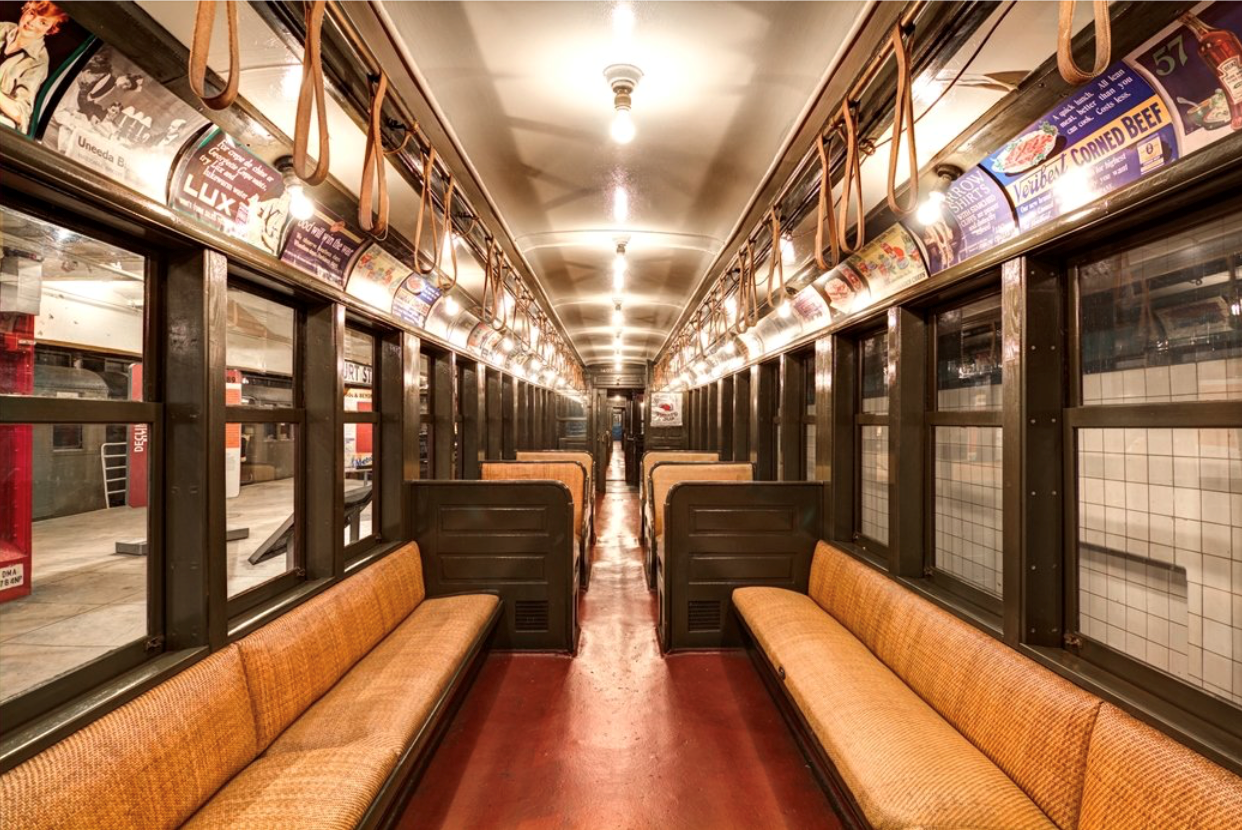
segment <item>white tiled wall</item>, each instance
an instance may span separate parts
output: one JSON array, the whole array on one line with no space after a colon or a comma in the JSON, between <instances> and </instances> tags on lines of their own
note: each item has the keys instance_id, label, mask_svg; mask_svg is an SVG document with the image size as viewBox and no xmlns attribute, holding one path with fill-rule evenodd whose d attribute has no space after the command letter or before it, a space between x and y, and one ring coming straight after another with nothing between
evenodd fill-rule
<instances>
[{"instance_id":1,"label":"white tiled wall","mask_svg":"<svg viewBox=\"0 0 1242 830\"><path fill-rule=\"evenodd\" d=\"M1199 401L1204 400L1242 400L1242 358L1230 358L1169 366L1137 368L1083 375L1083 403L1087 405Z\"/></svg>"},{"instance_id":2,"label":"white tiled wall","mask_svg":"<svg viewBox=\"0 0 1242 830\"><path fill-rule=\"evenodd\" d=\"M868 425L861 427L861 531L865 536L886 545L889 537L889 463L888 446L889 430L887 426Z\"/></svg>"},{"instance_id":3,"label":"white tiled wall","mask_svg":"<svg viewBox=\"0 0 1242 830\"><path fill-rule=\"evenodd\" d=\"M1242 703L1242 429L1081 429L1078 434L1078 500L1080 540L1084 543L1080 564L1080 629L1082 633L1225 699Z\"/></svg>"},{"instance_id":4,"label":"white tiled wall","mask_svg":"<svg viewBox=\"0 0 1242 830\"><path fill-rule=\"evenodd\" d=\"M1002 590L1002 430L998 427L938 427L935 431L935 519L934 554L936 567L982 590L1000 598Z\"/></svg>"},{"instance_id":5,"label":"white tiled wall","mask_svg":"<svg viewBox=\"0 0 1242 830\"><path fill-rule=\"evenodd\" d=\"M939 390L937 394L937 408L941 411L973 411L994 409L999 410L1002 404L1001 392L1002 386L998 383Z\"/></svg>"}]
</instances>

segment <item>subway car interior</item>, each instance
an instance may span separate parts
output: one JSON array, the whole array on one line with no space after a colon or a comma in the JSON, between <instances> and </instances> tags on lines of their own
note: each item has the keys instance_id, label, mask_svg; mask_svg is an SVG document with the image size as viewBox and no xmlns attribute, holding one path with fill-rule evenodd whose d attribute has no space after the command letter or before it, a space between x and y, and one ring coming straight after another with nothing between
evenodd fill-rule
<instances>
[{"instance_id":1,"label":"subway car interior","mask_svg":"<svg viewBox=\"0 0 1242 830\"><path fill-rule=\"evenodd\" d=\"M0 826L7 828L756 828L1242 830L1242 1L841 0L834 2L251 0L0 0Z\"/></svg>"}]
</instances>

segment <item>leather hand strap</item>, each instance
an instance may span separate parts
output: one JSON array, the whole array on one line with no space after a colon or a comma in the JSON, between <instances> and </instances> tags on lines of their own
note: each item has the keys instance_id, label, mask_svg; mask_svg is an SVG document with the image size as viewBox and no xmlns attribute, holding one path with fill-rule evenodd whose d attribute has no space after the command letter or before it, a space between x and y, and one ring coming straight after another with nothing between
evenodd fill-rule
<instances>
[{"instance_id":1,"label":"leather hand strap","mask_svg":"<svg viewBox=\"0 0 1242 830\"><path fill-rule=\"evenodd\" d=\"M896 24L891 35L892 49L897 65L897 87L887 185L887 203L895 215L903 217L913 213L917 207L919 194L919 173L917 156L910 57L908 48L902 36L901 25ZM900 204L896 197L896 178L902 130L906 131L906 145L908 156L909 180L908 197L906 205Z\"/></svg>"},{"instance_id":2,"label":"leather hand strap","mask_svg":"<svg viewBox=\"0 0 1242 830\"><path fill-rule=\"evenodd\" d=\"M774 280L775 275L779 272L780 282L780 291L778 299L783 298L785 293L785 278L783 266L783 258L781 246L781 227L779 215L777 209L773 207L769 215L772 231L771 248L769 254L769 269L767 281L767 302L770 309L775 309L776 305L773 298Z\"/></svg>"},{"instance_id":3,"label":"leather hand strap","mask_svg":"<svg viewBox=\"0 0 1242 830\"><path fill-rule=\"evenodd\" d=\"M320 48L320 38L326 0L313 0L305 4L306 38L303 59L303 71L296 113L293 160L294 172L306 183L313 186L322 183L328 176L330 163L328 126ZM310 161L308 151L312 96L317 116L319 159L312 170L309 166Z\"/></svg>"},{"instance_id":4,"label":"leather hand strap","mask_svg":"<svg viewBox=\"0 0 1242 830\"><path fill-rule=\"evenodd\" d=\"M839 235L839 247L842 253L851 254L865 246L865 213L862 189L861 160L855 117L848 99L842 102L841 116L844 128L846 147L846 156L841 204L837 224ZM852 189L856 189L856 216L857 226L852 247L847 241L849 222L849 202Z\"/></svg>"},{"instance_id":5,"label":"leather hand strap","mask_svg":"<svg viewBox=\"0 0 1242 830\"><path fill-rule=\"evenodd\" d=\"M390 204L387 188L382 129L382 109L388 85L387 75L381 73L371 106L370 119L362 170L362 179L359 191L358 220L361 229L379 236L386 234L389 222ZM378 210L374 220L371 212L373 188L378 193Z\"/></svg>"},{"instance_id":6,"label":"leather hand strap","mask_svg":"<svg viewBox=\"0 0 1242 830\"><path fill-rule=\"evenodd\" d=\"M1075 0L1060 0L1058 11L1058 36L1057 59L1059 71L1066 82L1075 85L1086 83L1101 74L1107 68L1112 54L1111 29L1107 0L1092 0L1095 29L1095 62L1091 71L1087 72L1078 67L1074 59L1072 49L1074 8L1076 4Z\"/></svg>"},{"instance_id":7,"label":"leather hand strap","mask_svg":"<svg viewBox=\"0 0 1242 830\"><path fill-rule=\"evenodd\" d=\"M433 248L433 252L429 260L428 268L422 268L422 254L421 241L426 217L432 213L429 207L431 203L431 180L435 168L436 150L431 146L423 158L422 189L414 238L415 260L415 270L422 275L430 275L436 268L439 252ZM436 233L436 223L432 214L431 219L431 231L434 246Z\"/></svg>"},{"instance_id":8,"label":"leather hand strap","mask_svg":"<svg viewBox=\"0 0 1242 830\"><path fill-rule=\"evenodd\" d=\"M233 104L238 94L240 71L239 73L238 20L236 5L233 0L226 0L226 17L228 30L229 74L225 88L216 96L207 96L205 90L205 77L215 19L216 0L198 0L193 37L188 58L188 78L192 90L207 107L216 110L226 109Z\"/></svg>"}]
</instances>

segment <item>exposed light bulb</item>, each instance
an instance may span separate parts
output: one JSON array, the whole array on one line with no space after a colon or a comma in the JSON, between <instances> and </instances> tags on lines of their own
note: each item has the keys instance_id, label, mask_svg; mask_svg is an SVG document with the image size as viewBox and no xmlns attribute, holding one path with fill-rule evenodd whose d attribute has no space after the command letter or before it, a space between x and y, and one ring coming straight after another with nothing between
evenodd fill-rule
<instances>
[{"instance_id":1,"label":"exposed light bulb","mask_svg":"<svg viewBox=\"0 0 1242 830\"><path fill-rule=\"evenodd\" d=\"M793 266L796 262L796 254L792 238L785 234L781 239L780 244L781 260L783 266Z\"/></svg>"},{"instance_id":2,"label":"exposed light bulb","mask_svg":"<svg viewBox=\"0 0 1242 830\"><path fill-rule=\"evenodd\" d=\"M502 340L500 345L503 352L509 353L513 349L514 343L512 339L508 336L505 336Z\"/></svg>"},{"instance_id":3,"label":"exposed light bulb","mask_svg":"<svg viewBox=\"0 0 1242 830\"><path fill-rule=\"evenodd\" d=\"M777 308L777 314L782 319L786 319L790 317L791 313L791 304L788 299L783 299L779 304Z\"/></svg>"},{"instance_id":4,"label":"exposed light bulb","mask_svg":"<svg viewBox=\"0 0 1242 830\"><path fill-rule=\"evenodd\" d=\"M543 365L539 358L535 357L531 362L531 367L535 373L541 370Z\"/></svg>"},{"instance_id":5,"label":"exposed light bulb","mask_svg":"<svg viewBox=\"0 0 1242 830\"><path fill-rule=\"evenodd\" d=\"M304 186L299 183L287 185L287 191L290 197L289 209L292 216L298 220L307 220L313 217L315 211L314 204L306 194Z\"/></svg>"},{"instance_id":6,"label":"exposed light bulb","mask_svg":"<svg viewBox=\"0 0 1242 830\"><path fill-rule=\"evenodd\" d=\"M613 291L615 295L620 295L624 293L625 287L625 275L624 270L620 272L614 272L613 277Z\"/></svg>"},{"instance_id":7,"label":"exposed light bulb","mask_svg":"<svg viewBox=\"0 0 1242 830\"><path fill-rule=\"evenodd\" d=\"M459 302L451 294L447 294L444 299L445 301L445 310L450 315L455 315L459 313L461 309Z\"/></svg>"},{"instance_id":8,"label":"exposed light bulb","mask_svg":"<svg viewBox=\"0 0 1242 830\"><path fill-rule=\"evenodd\" d=\"M614 190L613 205L613 212L614 220L619 223L625 222L629 216L629 204L628 193L624 186L618 184Z\"/></svg>"},{"instance_id":9,"label":"exposed light bulb","mask_svg":"<svg viewBox=\"0 0 1242 830\"><path fill-rule=\"evenodd\" d=\"M943 219L943 205L945 201L945 194L938 190L932 190L919 206L916 213L916 219L922 226L930 226Z\"/></svg>"},{"instance_id":10,"label":"exposed light bulb","mask_svg":"<svg viewBox=\"0 0 1242 830\"><path fill-rule=\"evenodd\" d=\"M623 252L619 251L614 255L613 266L613 271L614 275L623 275L626 273L627 265L625 255Z\"/></svg>"},{"instance_id":11,"label":"exposed light bulb","mask_svg":"<svg viewBox=\"0 0 1242 830\"><path fill-rule=\"evenodd\" d=\"M725 354L733 355L736 351L736 345L733 340L728 340L724 347Z\"/></svg>"},{"instance_id":12,"label":"exposed light bulb","mask_svg":"<svg viewBox=\"0 0 1242 830\"><path fill-rule=\"evenodd\" d=\"M612 323L614 327L621 327L624 323L624 314L620 308L615 308L612 313Z\"/></svg>"},{"instance_id":13,"label":"exposed light bulb","mask_svg":"<svg viewBox=\"0 0 1242 830\"><path fill-rule=\"evenodd\" d=\"M1086 166L1076 166L1061 174L1054 183L1053 189L1062 211L1069 211L1074 210L1094 200L1097 196L1090 167Z\"/></svg>"},{"instance_id":14,"label":"exposed light bulb","mask_svg":"<svg viewBox=\"0 0 1242 830\"><path fill-rule=\"evenodd\" d=\"M633 140L636 134L636 130L630 108L617 108L610 129L610 135L617 144L628 144Z\"/></svg>"}]
</instances>

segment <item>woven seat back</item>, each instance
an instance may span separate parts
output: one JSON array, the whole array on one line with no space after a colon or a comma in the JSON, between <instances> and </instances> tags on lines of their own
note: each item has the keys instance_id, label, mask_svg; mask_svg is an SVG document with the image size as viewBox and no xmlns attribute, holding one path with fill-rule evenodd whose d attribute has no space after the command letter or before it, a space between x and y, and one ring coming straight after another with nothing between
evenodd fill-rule
<instances>
[{"instance_id":1,"label":"woven seat back","mask_svg":"<svg viewBox=\"0 0 1242 830\"><path fill-rule=\"evenodd\" d=\"M486 480L527 480L560 481L569 488L573 500L573 526L575 535L582 535L584 528L586 481L586 469L577 461L559 461L488 461L481 464L481 479Z\"/></svg>"},{"instance_id":2,"label":"woven seat back","mask_svg":"<svg viewBox=\"0 0 1242 830\"><path fill-rule=\"evenodd\" d=\"M651 473L652 513L655 536L662 536L664 532L664 506L672 486L680 482L728 481L737 482L753 481L753 464L740 462L674 463L666 462L653 467Z\"/></svg>"}]
</instances>

